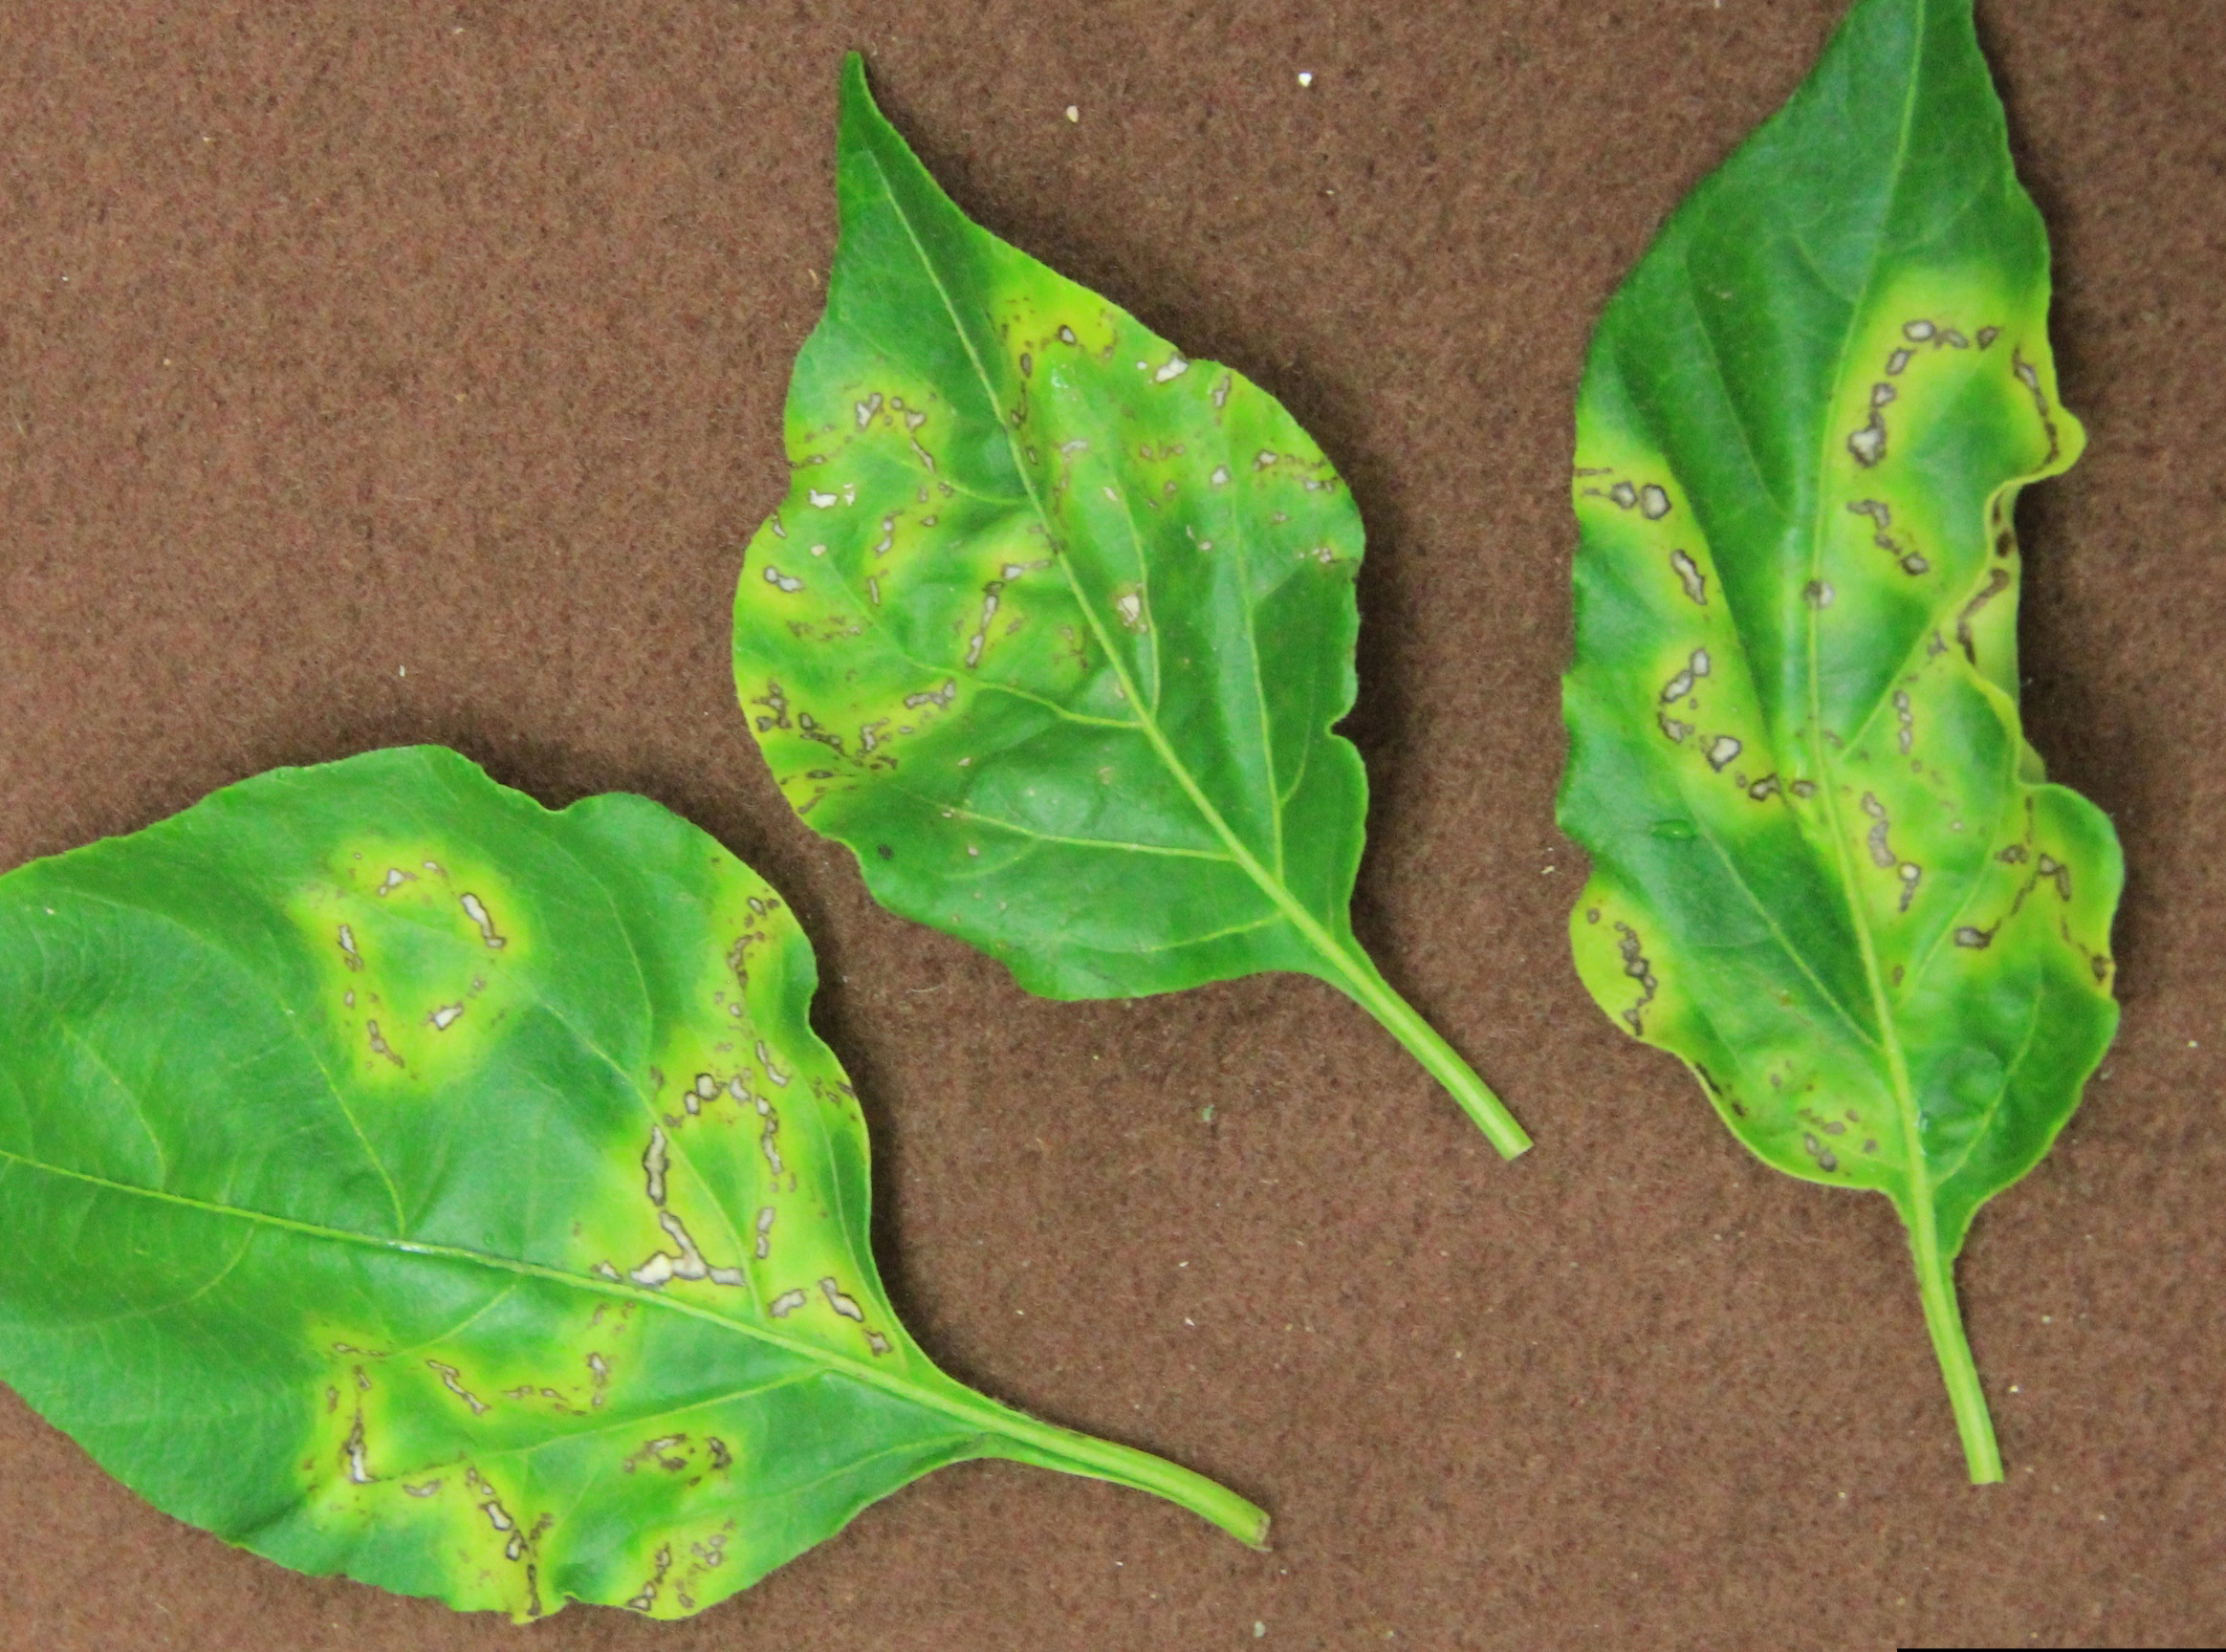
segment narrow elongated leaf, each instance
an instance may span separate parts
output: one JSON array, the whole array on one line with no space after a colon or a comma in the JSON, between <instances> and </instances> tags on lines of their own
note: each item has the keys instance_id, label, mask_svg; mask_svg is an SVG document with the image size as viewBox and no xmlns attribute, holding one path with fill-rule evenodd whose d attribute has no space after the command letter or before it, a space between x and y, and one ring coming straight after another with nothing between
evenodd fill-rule
<instances>
[{"instance_id":1,"label":"narrow elongated leaf","mask_svg":"<svg viewBox=\"0 0 2226 1652\"><path fill-rule=\"evenodd\" d=\"M1563 688L1571 749L1560 816L1595 863L1570 923L1580 974L1619 1026L1686 1059L1735 1133L1767 1162L1803 1179L1887 1194L1907 1223L1926 1313L1975 1480L1999 1478L1999 1458L1953 1296L1951 1269L1976 1206L2034 1165L2069 1116L2116 1026L2107 930L2123 878L2115 835L2099 810L2043 776L2019 721L2015 614L2020 568L2011 514L2019 487L2070 466L2084 436L2059 401L2046 331L2049 259L2041 222L2012 172L2001 112L1975 37L1970 0L1860 0L1796 97L1680 207L1612 301L1594 340L1578 411L1577 657Z\"/></svg>"},{"instance_id":2,"label":"narrow elongated leaf","mask_svg":"<svg viewBox=\"0 0 2226 1652\"><path fill-rule=\"evenodd\" d=\"M425 747L250 779L149 830L16 869L0 885L0 1377L155 1505L286 1565L531 1619L576 1598L679 1618L734 1593L928 1469L967 1458L1004 1456L1159 1491L1255 1543L1266 1519L1242 1500L1166 1463L1023 1418L944 1378L897 1323L868 1251L867 1136L849 1084L806 1020L817 973L808 943L775 891L703 834L644 798L605 794L551 815L447 750Z\"/></svg>"},{"instance_id":3,"label":"narrow elongated leaf","mask_svg":"<svg viewBox=\"0 0 2226 1652\"><path fill-rule=\"evenodd\" d=\"M794 490L751 543L735 601L734 671L745 712L783 791L809 825L851 846L878 901L990 951L1030 990L1060 998L1144 995L1273 969L1313 974L1348 992L1403 1040L1508 1155L1529 1142L1478 1078L1386 985L1353 938L1347 909L1363 841L1366 781L1357 750L1330 728L1352 706L1361 525L1346 489L1313 443L1275 400L1228 368L1188 359L1124 313L975 226L946 197L872 103L856 55L844 67L838 155L840 234L825 315L797 359L786 415Z\"/></svg>"}]
</instances>

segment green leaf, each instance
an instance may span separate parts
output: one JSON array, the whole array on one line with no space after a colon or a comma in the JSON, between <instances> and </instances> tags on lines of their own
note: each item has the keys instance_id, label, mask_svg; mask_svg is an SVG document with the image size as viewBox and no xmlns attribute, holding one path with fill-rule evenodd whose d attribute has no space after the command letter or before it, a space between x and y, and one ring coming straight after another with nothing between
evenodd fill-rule
<instances>
[{"instance_id":1,"label":"green leaf","mask_svg":"<svg viewBox=\"0 0 2226 1652\"><path fill-rule=\"evenodd\" d=\"M1366 781L1357 750L1330 728L1352 706L1361 522L1335 470L1279 403L1229 368L1189 359L1121 310L973 225L949 201L874 106L855 54L844 66L838 154L840 234L824 316L797 359L785 418L795 488L750 545L735 601L734 669L742 705L781 789L809 825L852 847L879 902L987 950L1032 991L1065 999L1149 994L1274 969L1313 974L1353 996L1399 1037L1510 1157L1529 1141L1468 1066L1387 986L1353 937L1347 908L1363 844Z\"/></svg>"},{"instance_id":2,"label":"green leaf","mask_svg":"<svg viewBox=\"0 0 2226 1652\"><path fill-rule=\"evenodd\" d=\"M817 974L809 944L775 891L702 833L644 798L611 793L550 814L446 750L420 747L249 779L148 830L17 869L0 881L0 1378L156 1506L290 1567L532 1619L577 1598L674 1619L731 1596L929 1468L969 1458L1007 1457L1158 1491L1256 1544L1265 1515L1194 1474L998 1407L938 1373L897 1322L868 1250L867 1134L849 1083L806 1019Z\"/></svg>"},{"instance_id":3,"label":"green leaf","mask_svg":"<svg viewBox=\"0 0 2226 1652\"><path fill-rule=\"evenodd\" d=\"M1923 1303L1975 1481L1999 1479L1999 1457L1953 1293L1952 1266L1977 1205L2026 1173L2062 1127L2116 1027L2107 930L2123 878L2116 837L2099 810L2043 775L2019 723L2015 617L2020 563L2010 521L2019 487L2070 466L2084 436L2060 402L2046 332L2048 255L2041 221L2013 174L2002 114L1975 37L1970 0L1860 0L1795 97L1680 206L1611 303L1595 336L1577 414L1577 659L1563 685L1570 748L1560 818L1595 862L1570 924L1580 975L1619 1026L1686 1060L1733 1131L1767 1163L1802 1179L1886 1194L1908 1226Z\"/></svg>"}]
</instances>

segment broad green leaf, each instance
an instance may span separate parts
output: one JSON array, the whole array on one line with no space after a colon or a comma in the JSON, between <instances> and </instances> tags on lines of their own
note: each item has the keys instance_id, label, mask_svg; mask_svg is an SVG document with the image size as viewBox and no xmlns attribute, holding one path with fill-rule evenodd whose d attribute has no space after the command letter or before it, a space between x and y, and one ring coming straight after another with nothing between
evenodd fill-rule
<instances>
[{"instance_id":1,"label":"broad green leaf","mask_svg":"<svg viewBox=\"0 0 2226 1652\"><path fill-rule=\"evenodd\" d=\"M969 1458L1008 1457L1158 1491L1255 1543L1266 1517L1197 1475L1001 1408L941 1375L897 1323L868 1250L867 1135L849 1083L807 1021L817 968L803 934L775 891L702 833L644 798L611 793L550 814L446 750L421 747L249 779L148 830L19 868L0 883L0 1378L156 1506L290 1567L533 1619L576 1598L679 1618L731 1595L929 1468Z\"/></svg>"},{"instance_id":2,"label":"broad green leaf","mask_svg":"<svg viewBox=\"0 0 2226 1652\"><path fill-rule=\"evenodd\" d=\"M1926 1315L1975 1481L1999 1479L1999 1457L1953 1295L1951 1269L1976 1206L2031 1169L2068 1118L2116 1026L2107 929L2123 878L2118 844L2103 814L2043 774L2019 728L2015 627L2019 560L2010 523L2019 487L2070 466L2084 436L2060 402L2046 333L2048 254L2040 219L2016 180L1968 0L1860 0L1795 97L1681 206L1612 301L1595 336L1577 414L1577 659L1563 685L1570 748L1560 817L1595 864L1570 923L1580 974L1620 1027L1685 1059L1732 1130L1769 1164L1810 1181L1885 1193L1907 1224Z\"/></svg>"},{"instance_id":3,"label":"broad green leaf","mask_svg":"<svg viewBox=\"0 0 2226 1652\"><path fill-rule=\"evenodd\" d=\"M1509 1156L1529 1142L1479 1079L1386 983L1354 939L1347 910L1364 834L1365 777L1357 750L1330 728L1352 706L1361 524L1348 493L1316 446L1274 399L1228 368L1188 359L1124 312L971 223L941 190L874 106L855 54L844 70L837 163L840 230L824 315L797 359L785 419L795 487L750 545L735 601L734 671L744 709L784 793L810 825L854 849L873 895L891 909L967 940L1003 962L1026 989L1065 999L1153 994L1270 969L1315 974L1360 1001L1420 1058Z\"/></svg>"}]
</instances>

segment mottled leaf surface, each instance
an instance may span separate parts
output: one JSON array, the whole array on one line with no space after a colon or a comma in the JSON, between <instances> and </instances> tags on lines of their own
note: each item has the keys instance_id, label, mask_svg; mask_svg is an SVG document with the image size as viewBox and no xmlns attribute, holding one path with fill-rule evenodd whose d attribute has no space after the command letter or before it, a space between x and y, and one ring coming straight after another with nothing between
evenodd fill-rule
<instances>
[{"instance_id":1,"label":"mottled leaf surface","mask_svg":"<svg viewBox=\"0 0 2226 1652\"><path fill-rule=\"evenodd\" d=\"M1924 1301L1975 1478L1998 1478L1998 1458L1953 1294L1950 1270L1976 1206L2032 1168L2070 1115L2116 1024L2107 930L2123 879L2115 834L2099 810L2043 774L2019 728L2015 615L2021 566L2011 517L2019 487L2070 466L2084 436L2060 402L2047 336L2048 253L2041 221L2017 181L1968 0L1860 0L1798 94L1680 207L1614 298L1595 336L1577 415L1577 659L1563 685L1570 750L1560 817L1595 864L1571 921L1577 966L1593 995L1625 1030L1685 1058L1734 1132L1770 1164L1812 1181L1885 1193L1908 1224Z\"/></svg>"},{"instance_id":2,"label":"mottled leaf surface","mask_svg":"<svg viewBox=\"0 0 2226 1652\"><path fill-rule=\"evenodd\" d=\"M155 1505L285 1565L532 1619L576 1598L679 1618L732 1594L926 1470L966 1458L1007 1456L1161 1491L1255 1542L1265 1517L1185 1470L1020 1417L943 1377L897 1323L867 1248L867 1135L849 1083L806 1019L817 975L809 944L775 892L702 833L644 798L605 794L551 814L447 750L423 747L250 779L148 830L17 869L0 883L0 1377Z\"/></svg>"},{"instance_id":3,"label":"mottled leaf surface","mask_svg":"<svg viewBox=\"0 0 2226 1652\"><path fill-rule=\"evenodd\" d=\"M783 791L809 825L853 848L877 900L987 950L1031 990L1063 999L1147 994L1274 969L1314 974L1355 997L1400 1037L1510 1154L1528 1141L1468 1067L1390 990L1352 936L1347 908L1363 844L1366 786L1358 751L1330 728L1352 706L1361 525L1348 492L1317 446L1274 399L1229 368L1189 359L1128 315L970 222L942 192L873 104L855 55L844 70L838 151L840 234L824 316L797 359L785 419L794 489L750 545L735 601L734 668L743 708Z\"/></svg>"}]
</instances>

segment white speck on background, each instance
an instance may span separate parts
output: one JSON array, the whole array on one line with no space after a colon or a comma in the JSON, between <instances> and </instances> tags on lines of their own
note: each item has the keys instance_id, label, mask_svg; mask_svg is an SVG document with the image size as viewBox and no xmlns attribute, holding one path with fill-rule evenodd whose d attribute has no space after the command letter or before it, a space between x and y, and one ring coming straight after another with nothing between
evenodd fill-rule
<instances>
[{"instance_id":1,"label":"white speck on background","mask_svg":"<svg viewBox=\"0 0 2226 1652\"><path fill-rule=\"evenodd\" d=\"M1063 111L1065 119L1071 123L1079 123L1080 114L1078 105L1069 104Z\"/></svg>"},{"instance_id":2,"label":"white speck on background","mask_svg":"<svg viewBox=\"0 0 2226 1652\"><path fill-rule=\"evenodd\" d=\"M1313 84L1314 75L1308 71L1299 71L1297 75L1297 82L1301 89L1308 88Z\"/></svg>"}]
</instances>

